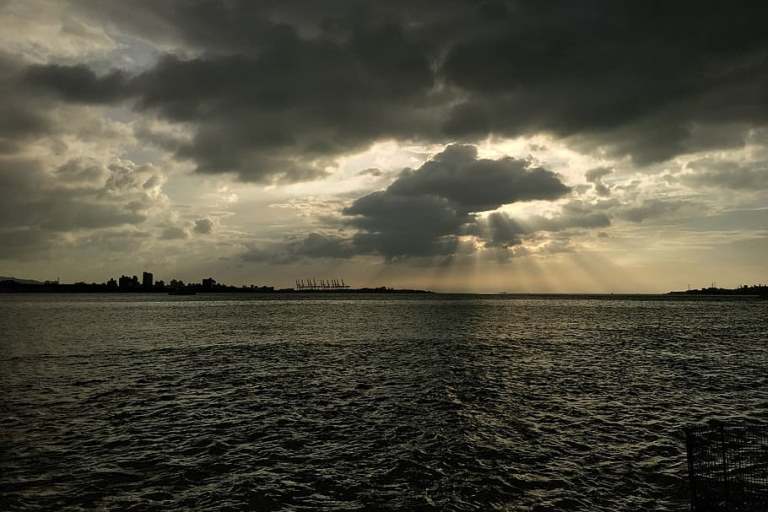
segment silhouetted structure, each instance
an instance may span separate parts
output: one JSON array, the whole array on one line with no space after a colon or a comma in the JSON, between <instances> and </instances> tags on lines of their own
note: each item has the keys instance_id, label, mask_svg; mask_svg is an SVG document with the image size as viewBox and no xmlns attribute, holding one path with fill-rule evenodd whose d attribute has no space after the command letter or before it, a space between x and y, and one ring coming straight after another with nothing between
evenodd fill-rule
<instances>
[{"instance_id":1,"label":"silhouetted structure","mask_svg":"<svg viewBox=\"0 0 768 512\"><path fill-rule=\"evenodd\" d=\"M123 274L119 279L119 288L122 290L131 290L139 288L139 284L138 277L134 275L134 276L130 277Z\"/></svg>"},{"instance_id":2,"label":"silhouetted structure","mask_svg":"<svg viewBox=\"0 0 768 512\"><path fill-rule=\"evenodd\" d=\"M173 279L167 284L162 280L154 281L154 275L149 272L143 272L141 284L137 276L121 275L117 281L113 277L102 283L94 283L78 282L70 284L62 284L57 280L44 282L12 278L0 278L0 293L100 293L109 292L132 293L171 293L175 295L191 295L199 291L221 293L292 293L306 291L329 291L351 293L430 293L423 290L395 289L385 287L353 289L341 279L319 280L296 280L297 288L276 289L272 286L263 286L249 285L235 286L217 283L213 277L204 278L200 283L185 283L181 280Z\"/></svg>"},{"instance_id":3,"label":"silhouetted structure","mask_svg":"<svg viewBox=\"0 0 768 512\"><path fill-rule=\"evenodd\" d=\"M721 288L716 287L714 281L710 287L698 289L689 289L685 291L673 291L668 293L671 295L731 295L745 296L768 297L768 285L764 284L746 285L741 285L735 289Z\"/></svg>"},{"instance_id":4,"label":"silhouetted structure","mask_svg":"<svg viewBox=\"0 0 768 512\"><path fill-rule=\"evenodd\" d=\"M723 511L737 512L754 512L768 510L768 425L735 426L731 425L716 424L712 425L690 427L686 429L686 438L691 496L691 510L698 512Z\"/></svg>"},{"instance_id":5,"label":"silhouetted structure","mask_svg":"<svg viewBox=\"0 0 768 512\"><path fill-rule=\"evenodd\" d=\"M351 287L345 283L343 279L328 279L330 280L323 279L317 280L314 278L305 280L303 279L296 280L296 291L336 291L349 289Z\"/></svg>"}]
</instances>

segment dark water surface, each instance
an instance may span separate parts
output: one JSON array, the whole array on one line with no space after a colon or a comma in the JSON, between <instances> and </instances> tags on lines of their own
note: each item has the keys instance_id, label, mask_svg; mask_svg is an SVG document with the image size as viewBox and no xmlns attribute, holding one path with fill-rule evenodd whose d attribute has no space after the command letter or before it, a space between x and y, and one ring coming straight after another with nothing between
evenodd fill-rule
<instances>
[{"instance_id":1,"label":"dark water surface","mask_svg":"<svg viewBox=\"0 0 768 512\"><path fill-rule=\"evenodd\" d=\"M713 418L768 421L768 301L486 297L466 296L312 296L300 298L268 296L13 295L0 298L0 510L572 510L593 511L686 510L687 503L685 450L680 426Z\"/></svg>"}]
</instances>

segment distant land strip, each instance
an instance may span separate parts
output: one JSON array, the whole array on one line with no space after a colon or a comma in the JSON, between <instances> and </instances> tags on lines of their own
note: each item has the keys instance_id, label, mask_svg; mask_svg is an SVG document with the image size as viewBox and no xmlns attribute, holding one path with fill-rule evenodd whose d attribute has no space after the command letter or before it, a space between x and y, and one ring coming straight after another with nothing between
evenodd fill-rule
<instances>
[{"instance_id":1,"label":"distant land strip","mask_svg":"<svg viewBox=\"0 0 768 512\"><path fill-rule=\"evenodd\" d=\"M690 289L683 291L672 291L667 294L673 295L720 296L748 296L768 298L768 285L762 284L756 285L743 285L733 289L725 288L721 288L713 286L705 288L695 289Z\"/></svg>"},{"instance_id":2,"label":"distant land strip","mask_svg":"<svg viewBox=\"0 0 768 512\"><path fill-rule=\"evenodd\" d=\"M406 289L399 289L382 286L378 287L349 288L339 289L317 289L297 290L293 288L276 288L272 286L245 285L241 286L227 285L205 280L201 283L183 283L175 280L169 285L154 283L149 286L144 286L140 283L135 286L117 286L107 283L88 283L84 282L68 283L60 283L56 281L41 282L33 280L1 277L0 282L0 293L157 293L176 294L180 295L202 293L274 293L315 294L384 293L396 294L401 293L419 294L434 293L426 290Z\"/></svg>"}]
</instances>

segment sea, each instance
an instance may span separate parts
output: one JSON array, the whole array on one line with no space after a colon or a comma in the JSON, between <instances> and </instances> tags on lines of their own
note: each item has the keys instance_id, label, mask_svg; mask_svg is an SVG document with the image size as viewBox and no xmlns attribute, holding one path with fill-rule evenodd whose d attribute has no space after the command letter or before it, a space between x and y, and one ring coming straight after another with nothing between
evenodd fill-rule
<instances>
[{"instance_id":1,"label":"sea","mask_svg":"<svg viewBox=\"0 0 768 512\"><path fill-rule=\"evenodd\" d=\"M768 423L768 300L650 296L584 296L319 294L251 294L176 296L156 294L7 294L0 297L0 510L371 511L375 510L522 511L685 511L689 503L684 426L713 422Z\"/></svg>"}]
</instances>

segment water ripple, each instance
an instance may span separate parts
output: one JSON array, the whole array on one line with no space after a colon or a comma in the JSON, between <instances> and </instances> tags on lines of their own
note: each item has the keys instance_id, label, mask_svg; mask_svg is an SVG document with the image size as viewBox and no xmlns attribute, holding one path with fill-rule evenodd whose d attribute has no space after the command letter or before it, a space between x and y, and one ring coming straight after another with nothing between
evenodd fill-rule
<instances>
[{"instance_id":1,"label":"water ripple","mask_svg":"<svg viewBox=\"0 0 768 512\"><path fill-rule=\"evenodd\" d=\"M7 510L539 510L686 510L685 459L681 425L714 419L768 420L767 331L768 305L764 302L701 302L485 299L260 301L247 299L171 301L143 298L96 300L47 297L0 301L2 364L0 414L0 499ZM55 326L67 321L66 334Z\"/></svg>"}]
</instances>

